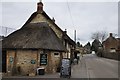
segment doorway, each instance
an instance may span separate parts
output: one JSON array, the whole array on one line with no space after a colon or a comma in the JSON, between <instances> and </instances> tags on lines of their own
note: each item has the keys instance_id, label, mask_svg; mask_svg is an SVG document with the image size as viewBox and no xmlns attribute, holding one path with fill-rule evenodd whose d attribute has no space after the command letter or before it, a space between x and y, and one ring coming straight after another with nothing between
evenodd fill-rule
<instances>
[{"instance_id":1,"label":"doorway","mask_svg":"<svg viewBox=\"0 0 120 80\"><path fill-rule=\"evenodd\" d=\"M6 73L6 51L2 51L2 72Z\"/></svg>"}]
</instances>

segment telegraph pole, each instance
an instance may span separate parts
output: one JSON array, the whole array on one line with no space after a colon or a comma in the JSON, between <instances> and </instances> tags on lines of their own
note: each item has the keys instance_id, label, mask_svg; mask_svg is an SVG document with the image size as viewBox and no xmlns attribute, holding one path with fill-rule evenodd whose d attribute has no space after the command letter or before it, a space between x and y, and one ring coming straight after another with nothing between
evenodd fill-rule
<instances>
[{"instance_id":1,"label":"telegraph pole","mask_svg":"<svg viewBox=\"0 0 120 80\"><path fill-rule=\"evenodd\" d=\"M76 29L74 32L74 40L76 44Z\"/></svg>"},{"instance_id":2,"label":"telegraph pole","mask_svg":"<svg viewBox=\"0 0 120 80\"><path fill-rule=\"evenodd\" d=\"M3 27L3 26L1 27L5 29L4 37L5 36L7 36L8 32L8 30L16 30L16 29L8 27Z\"/></svg>"}]
</instances>

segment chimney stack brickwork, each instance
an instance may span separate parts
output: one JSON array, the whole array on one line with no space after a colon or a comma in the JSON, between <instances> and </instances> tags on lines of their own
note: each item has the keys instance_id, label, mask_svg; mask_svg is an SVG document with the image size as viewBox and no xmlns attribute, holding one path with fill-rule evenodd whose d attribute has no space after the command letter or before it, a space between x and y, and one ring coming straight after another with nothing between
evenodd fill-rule
<instances>
[{"instance_id":1,"label":"chimney stack brickwork","mask_svg":"<svg viewBox=\"0 0 120 80\"><path fill-rule=\"evenodd\" d=\"M39 13L43 12L43 3L42 2L38 2L37 5L37 12L41 12Z\"/></svg>"},{"instance_id":2,"label":"chimney stack brickwork","mask_svg":"<svg viewBox=\"0 0 120 80\"><path fill-rule=\"evenodd\" d=\"M114 34L110 33L110 37L113 37L113 35Z\"/></svg>"}]
</instances>

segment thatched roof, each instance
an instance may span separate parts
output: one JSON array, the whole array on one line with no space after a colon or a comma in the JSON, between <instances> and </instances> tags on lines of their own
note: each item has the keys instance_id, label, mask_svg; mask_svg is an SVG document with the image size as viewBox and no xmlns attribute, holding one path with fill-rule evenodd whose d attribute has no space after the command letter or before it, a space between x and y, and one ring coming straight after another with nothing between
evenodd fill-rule
<instances>
[{"instance_id":1,"label":"thatched roof","mask_svg":"<svg viewBox=\"0 0 120 80\"><path fill-rule=\"evenodd\" d=\"M0 41L4 39L4 38L5 37L0 35Z\"/></svg>"},{"instance_id":2,"label":"thatched roof","mask_svg":"<svg viewBox=\"0 0 120 80\"><path fill-rule=\"evenodd\" d=\"M25 25L20 29L14 32L5 38L4 39L2 43L2 47L8 49L43 49L54 50L61 51L65 51L65 48L62 43L54 32L49 26L46 22L42 22L40 23L30 23Z\"/></svg>"},{"instance_id":3,"label":"thatched roof","mask_svg":"<svg viewBox=\"0 0 120 80\"><path fill-rule=\"evenodd\" d=\"M63 32L61 28L59 27L58 26L46 13L44 10L42 13L36 12L33 13L30 17L25 23L24 25L28 24L39 14L41 14L49 20L50 20L52 24L56 26L57 29Z\"/></svg>"},{"instance_id":4,"label":"thatched roof","mask_svg":"<svg viewBox=\"0 0 120 80\"><path fill-rule=\"evenodd\" d=\"M43 13L35 12L30 16L30 18L25 22L24 26L28 24L39 14L41 14L46 18L51 21L52 24L59 30L64 34L63 37L63 39L67 40L69 43L75 46L75 42L66 34L64 32L52 19L47 15L45 11L41 12Z\"/></svg>"}]
</instances>

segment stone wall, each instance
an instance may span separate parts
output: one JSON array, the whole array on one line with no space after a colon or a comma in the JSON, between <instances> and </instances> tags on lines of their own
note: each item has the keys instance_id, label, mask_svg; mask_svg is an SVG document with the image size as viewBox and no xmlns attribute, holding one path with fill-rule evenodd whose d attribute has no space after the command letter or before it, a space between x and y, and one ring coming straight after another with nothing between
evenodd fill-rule
<instances>
[{"instance_id":1,"label":"stone wall","mask_svg":"<svg viewBox=\"0 0 120 80\"><path fill-rule=\"evenodd\" d=\"M30 74L28 73L34 72L35 74L35 70L37 67L37 62L38 64L37 59L37 51L28 50L30 51L22 50L18 50L16 51L7 51L7 72L11 72L12 75L16 74L25 75ZM31 64L31 61L34 60L36 61L35 64Z\"/></svg>"},{"instance_id":2,"label":"stone wall","mask_svg":"<svg viewBox=\"0 0 120 80\"><path fill-rule=\"evenodd\" d=\"M35 73L36 72L37 64L38 64L37 59L38 55L37 57L37 51L33 50L26 51L22 50L18 50L20 51L17 51L17 54L16 59L17 57L16 62L16 67L19 68L20 66L21 73L22 75L26 75L30 73ZM35 61L35 63L32 63L32 61Z\"/></svg>"},{"instance_id":3,"label":"stone wall","mask_svg":"<svg viewBox=\"0 0 120 80\"><path fill-rule=\"evenodd\" d=\"M120 60L120 53L116 52L117 53L104 53L106 52L102 53L102 57L107 58L109 59Z\"/></svg>"},{"instance_id":4,"label":"stone wall","mask_svg":"<svg viewBox=\"0 0 120 80\"><path fill-rule=\"evenodd\" d=\"M60 65L60 59L61 55L60 54L62 53L55 52L53 53L52 53L51 57L52 55L52 62L53 66L52 64L53 68L53 69L54 74L57 70L57 69ZM57 54L59 55L54 55Z\"/></svg>"},{"instance_id":5,"label":"stone wall","mask_svg":"<svg viewBox=\"0 0 120 80\"><path fill-rule=\"evenodd\" d=\"M11 50L9 51L7 51L7 59L6 64L7 62L7 68L6 66L7 70L7 73L11 75L12 75L14 69L13 68L14 63L15 59L14 61L15 57L14 59L15 55L15 51Z\"/></svg>"},{"instance_id":6,"label":"stone wall","mask_svg":"<svg viewBox=\"0 0 120 80\"><path fill-rule=\"evenodd\" d=\"M15 50L17 51L13 50L9 50L8 52L7 50L7 73L11 75L30 75L28 74L32 73L36 74L38 66L39 67L44 67L45 69L45 73L56 73L57 69L60 65L60 61L62 57L62 55L60 54L63 54L59 52L49 51L46 52L47 56L47 65L40 65L40 54L41 54L44 52L40 50ZM58 53L58 55L55 55L55 53ZM35 61L35 63L32 63L32 61Z\"/></svg>"},{"instance_id":7,"label":"stone wall","mask_svg":"<svg viewBox=\"0 0 120 80\"><path fill-rule=\"evenodd\" d=\"M60 67L60 62L62 58L62 54L61 56L62 53L58 52L51 52L51 54L48 54L48 61L49 59L48 64L46 67L48 67L46 69L47 71L45 72L50 73L56 73L58 68ZM57 54L59 55L54 55Z\"/></svg>"}]
</instances>

